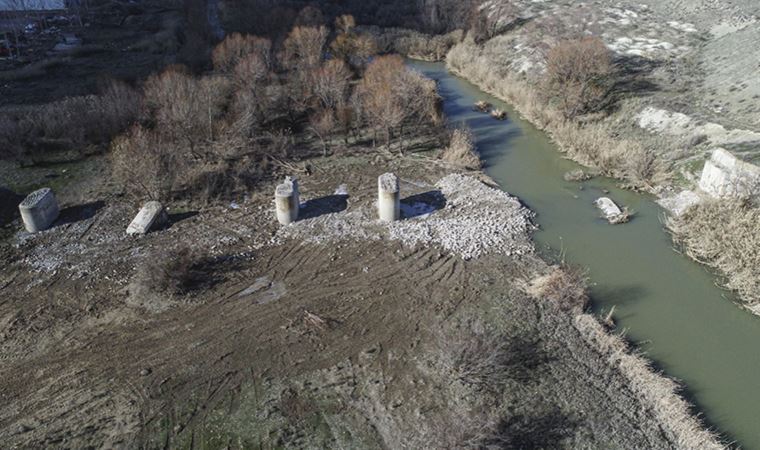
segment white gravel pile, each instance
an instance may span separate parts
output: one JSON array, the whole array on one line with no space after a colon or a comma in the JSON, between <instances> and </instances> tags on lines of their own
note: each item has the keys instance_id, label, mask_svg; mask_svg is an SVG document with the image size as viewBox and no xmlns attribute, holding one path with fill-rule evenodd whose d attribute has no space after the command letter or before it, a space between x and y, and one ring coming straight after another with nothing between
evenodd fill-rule
<instances>
[{"instance_id":1,"label":"white gravel pile","mask_svg":"<svg viewBox=\"0 0 760 450\"><path fill-rule=\"evenodd\" d=\"M375 204L349 205L347 210L300 221L280 229L275 238L275 243L288 238L294 238L313 243L327 243L343 240L378 240L387 239L400 241L409 246L422 245L436 245L465 259L477 258L486 254L518 255L530 253L534 250L529 234L536 228L531 222L532 212L522 206L518 200L502 191L488 187L476 179L468 176L454 174L444 177L436 185L447 202L443 208L388 224L384 224L376 219Z\"/></svg>"}]
</instances>

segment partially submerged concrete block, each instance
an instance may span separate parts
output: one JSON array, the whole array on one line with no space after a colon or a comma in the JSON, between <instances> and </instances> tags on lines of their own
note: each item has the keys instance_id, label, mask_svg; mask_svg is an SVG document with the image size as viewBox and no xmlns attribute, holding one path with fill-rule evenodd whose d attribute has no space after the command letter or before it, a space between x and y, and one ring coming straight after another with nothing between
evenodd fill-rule
<instances>
[{"instance_id":1,"label":"partially submerged concrete block","mask_svg":"<svg viewBox=\"0 0 760 450\"><path fill-rule=\"evenodd\" d=\"M285 181L276 187L275 194L275 202L276 216L279 223L283 225L287 225L297 220L300 206L300 197L297 179L292 177L286 177Z\"/></svg>"},{"instance_id":2,"label":"partially submerged concrete block","mask_svg":"<svg viewBox=\"0 0 760 450\"><path fill-rule=\"evenodd\" d=\"M19 206L21 216L27 231L32 233L48 229L58 217L59 213L59 207L53 192L50 188L43 188L29 194L22 202Z\"/></svg>"},{"instance_id":3,"label":"partially submerged concrete block","mask_svg":"<svg viewBox=\"0 0 760 450\"><path fill-rule=\"evenodd\" d=\"M611 223L620 223L621 218L625 216L624 212L609 198L605 197L600 197L595 202L596 207L600 209L605 219L606 219Z\"/></svg>"},{"instance_id":4,"label":"partially submerged concrete block","mask_svg":"<svg viewBox=\"0 0 760 450\"><path fill-rule=\"evenodd\" d=\"M760 195L760 167L740 160L722 147L714 150L709 160L705 163L699 184L700 189L711 196L717 198L756 196Z\"/></svg>"},{"instance_id":5,"label":"partially submerged concrete block","mask_svg":"<svg viewBox=\"0 0 760 450\"><path fill-rule=\"evenodd\" d=\"M378 212L380 220L387 222L391 222L400 219L400 196L399 179L394 173L385 173L378 178Z\"/></svg>"},{"instance_id":6,"label":"partially submerged concrete block","mask_svg":"<svg viewBox=\"0 0 760 450\"><path fill-rule=\"evenodd\" d=\"M657 203L667 210L673 215L677 217L680 216L692 207L698 204L702 201L702 197L696 192L689 190L685 190L676 195L658 200Z\"/></svg>"},{"instance_id":7,"label":"partially submerged concrete block","mask_svg":"<svg viewBox=\"0 0 760 450\"><path fill-rule=\"evenodd\" d=\"M150 201L144 205L135 217L126 230L127 234L132 235L138 234L142 235L146 234L150 231L165 226L168 221L168 216L162 204L156 201Z\"/></svg>"}]
</instances>

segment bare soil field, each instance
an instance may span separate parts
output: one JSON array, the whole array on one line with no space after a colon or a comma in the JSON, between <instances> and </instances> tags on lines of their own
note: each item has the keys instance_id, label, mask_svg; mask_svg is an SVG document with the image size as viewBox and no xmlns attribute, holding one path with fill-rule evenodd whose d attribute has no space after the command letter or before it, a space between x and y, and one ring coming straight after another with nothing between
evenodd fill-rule
<instances>
[{"instance_id":1,"label":"bare soil field","mask_svg":"<svg viewBox=\"0 0 760 450\"><path fill-rule=\"evenodd\" d=\"M382 448L475 446L494 441L510 447L611 447L672 448L679 435L659 419L652 405L638 395L627 377L578 324L579 308L527 294L529 281L552 270L531 252L529 211L506 196L468 177L444 177L449 169L421 154L401 159L367 151L314 160L314 175L302 179L305 216L295 224L281 230L274 221L270 196L273 186L263 186L235 205L210 207L199 211L171 211L172 226L141 238L128 238L123 231L136 210L117 196L101 194L86 198L63 188L63 219L51 230L31 236L19 231L18 218L6 228L0 284L3 364L0 370L0 426L2 439L10 448L63 447L157 448L342 447ZM163 295L144 290L139 269L172 249L189 245L204 255L194 268L203 275L186 295ZM439 230L459 223L458 209L476 206L476 197L494 204L481 223L512 221L513 228L486 230L504 237L483 244L477 257L466 257L448 245ZM408 241L393 238L393 228L364 218L373 215L376 176L389 169L401 175L406 218L397 226L430 227L429 237ZM483 231L470 224L457 238Z\"/></svg>"}]
</instances>

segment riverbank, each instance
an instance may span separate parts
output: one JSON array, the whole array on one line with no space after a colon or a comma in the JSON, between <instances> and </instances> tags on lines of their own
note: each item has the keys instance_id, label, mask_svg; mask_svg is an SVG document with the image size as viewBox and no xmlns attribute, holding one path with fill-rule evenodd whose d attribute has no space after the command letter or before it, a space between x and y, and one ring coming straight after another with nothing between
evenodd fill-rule
<instances>
[{"instance_id":1,"label":"riverbank","mask_svg":"<svg viewBox=\"0 0 760 450\"><path fill-rule=\"evenodd\" d=\"M635 97L625 98L616 111L609 116L603 116L581 121L568 120L542 97L540 83L536 76L516 71L513 60L504 60L502 56L507 53L514 37L498 36L482 45L475 44L471 39L466 39L452 48L446 59L447 66L454 73L475 84L483 90L511 104L527 120L550 135L561 151L568 157L605 175L620 179L625 187L651 192L661 198L671 198L684 189L694 189L706 154L714 143L726 144L722 137L714 134L701 140L684 133L661 133L655 136L630 119L638 116L646 101ZM757 207L746 202L736 209L733 205L721 206L725 202L704 200L698 209L667 222L676 242L684 245L686 253L697 260L718 270L726 280L721 284L740 295L749 311L758 312L755 281L760 275L757 268L756 252L738 252L730 250L737 246L742 247L751 242L757 227L737 226L737 220L723 220L704 223L705 219L726 215L733 209L737 218L757 215ZM731 131L742 142L744 158L751 157L747 145L750 134ZM721 240L712 240L709 235L713 233L727 237ZM712 246L707 250L703 244L708 240ZM690 139L689 146L683 143Z\"/></svg>"}]
</instances>

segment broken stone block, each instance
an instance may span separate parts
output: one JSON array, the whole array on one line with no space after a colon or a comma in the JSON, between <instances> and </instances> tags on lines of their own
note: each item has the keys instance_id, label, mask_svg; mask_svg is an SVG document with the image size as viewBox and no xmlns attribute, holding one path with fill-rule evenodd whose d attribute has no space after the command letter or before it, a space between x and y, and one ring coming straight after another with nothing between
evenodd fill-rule
<instances>
[{"instance_id":1,"label":"broken stone block","mask_svg":"<svg viewBox=\"0 0 760 450\"><path fill-rule=\"evenodd\" d=\"M168 223L168 215L160 202L154 201L150 201L144 205L135 217L126 230L127 234L132 235L139 234L143 235L153 230L158 229L164 226Z\"/></svg>"},{"instance_id":2,"label":"broken stone block","mask_svg":"<svg viewBox=\"0 0 760 450\"><path fill-rule=\"evenodd\" d=\"M614 224L617 223L621 223L621 219L626 215L610 198L605 197L601 197L595 201L596 207L600 209L605 219Z\"/></svg>"},{"instance_id":3,"label":"broken stone block","mask_svg":"<svg viewBox=\"0 0 760 450\"><path fill-rule=\"evenodd\" d=\"M756 196L760 195L760 167L740 160L722 147L714 150L709 160L705 163L699 184L700 189L711 196L717 198Z\"/></svg>"},{"instance_id":4,"label":"broken stone block","mask_svg":"<svg viewBox=\"0 0 760 450\"><path fill-rule=\"evenodd\" d=\"M50 188L42 188L28 195L19 206L20 213L26 229L28 232L32 233L48 229L58 217L59 213L59 207L53 192Z\"/></svg>"},{"instance_id":5,"label":"broken stone block","mask_svg":"<svg viewBox=\"0 0 760 450\"><path fill-rule=\"evenodd\" d=\"M658 200L657 203L670 212L673 216L678 217L682 215L692 207L698 204L702 201L702 196L695 192L690 190L685 190L676 195Z\"/></svg>"}]
</instances>

